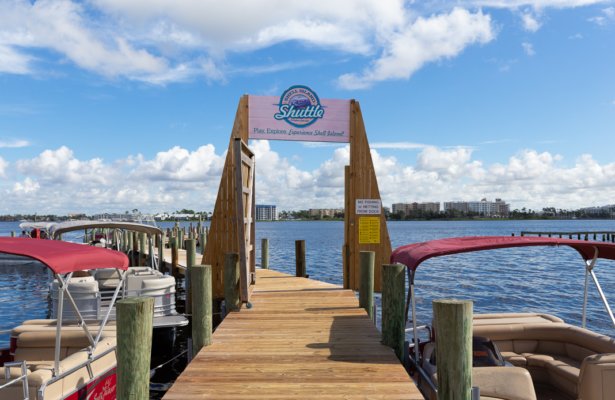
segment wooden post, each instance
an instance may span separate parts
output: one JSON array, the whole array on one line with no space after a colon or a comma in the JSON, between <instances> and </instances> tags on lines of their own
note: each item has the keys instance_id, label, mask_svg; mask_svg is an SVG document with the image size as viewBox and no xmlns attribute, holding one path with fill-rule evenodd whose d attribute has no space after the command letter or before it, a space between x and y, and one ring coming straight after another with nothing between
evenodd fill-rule
<instances>
[{"instance_id":1,"label":"wooden post","mask_svg":"<svg viewBox=\"0 0 615 400\"><path fill-rule=\"evenodd\" d=\"M374 303L374 274L375 252L371 251L360 251L360 280L359 301L360 307L365 309L372 320L374 319L373 307Z\"/></svg>"},{"instance_id":2,"label":"wooden post","mask_svg":"<svg viewBox=\"0 0 615 400\"><path fill-rule=\"evenodd\" d=\"M405 273L405 267L400 264L393 264L391 265L383 265L382 272L383 276L382 287L382 343L393 348L398 358L402 360L404 352L405 326L405 317L404 313L405 309Z\"/></svg>"},{"instance_id":3,"label":"wooden post","mask_svg":"<svg viewBox=\"0 0 615 400\"><path fill-rule=\"evenodd\" d=\"M227 314L232 311L237 311L240 307L240 291L239 284L240 286L239 261L239 255L236 253L225 253L224 278L224 295Z\"/></svg>"},{"instance_id":4,"label":"wooden post","mask_svg":"<svg viewBox=\"0 0 615 400\"><path fill-rule=\"evenodd\" d=\"M178 267L179 263L178 256L178 242L177 240L173 240L171 246L171 254L172 258L171 265L172 276L177 277L179 276L179 272Z\"/></svg>"},{"instance_id":5,"label":"wooden post","mask_svg":"<svg viewBox=\"0 0 615 400\"><path fill-rule=\"evenodd\" d=\"M140 233L139 236L140 243L139 246L139 265L141 266L145 266L146 264L146 250L147 246L146 241L147 237L145 233Z\"/></svg>"},{"instance_id":6,"label":"wooden post","mask_svg":"<svg viewBox=\"0 0 615 400\"><path fill-rule=\"evenodd\" d=\"M15 238L14 237L16 236L15 231L11 231L11 237Z\"/></svg>"},{"instance_id":7,"label":"wooden post","mask_svg":"<svg viewBox=\"0 0 615 400\"><path fill-rule=\"evenodd\" d=\"M200 232L199 235L200 253L203 255L205 252L205 247L207 239L207 238L204 232Z\"/></svg>"},{"instance_id":8,"label":"wooden post","mask_svg":"<svg viewBox=\"0 0 615 400\"><path fill-rule=\"evenodd\" d=\"M166 233L164 230L160 236L160 244L158 248L158 252L159 270L163 272L164 272L164 250L166 243Z\"/></svg>"},{"instance_id":9,"label":"wooden post","mask_svg":"<svg viewBox=\"0 0 615 400\"><path fill-rule=\"evenodd\" d=\"M296 277L306 277L306 257L305 240L295 240L296 266Z\"/></svg>"},{"instance_id":10,"label":"wooden post","mask_svg":"<svg viewBox=\"0 0 615 400\"><path fill-rule=\"evenodd\" d=\"M213 299L212 292L212 267L209 265L193 265L191 268L192 290L192 323L193 357L197 354L202 347L210 345L212 340L211 336L213 331L212 316Z\"/></svg>"},{"instance_id":11,"label":"wooden post","mask_svg":"<svg viewBox=\"0 0 615 400\"><path fill-rule=\"evenodd\" d=\"M186 249L186 271L185 275L186 297L186 314L192 314L192 280L191 271L193 266L196 265L196 239L188 239L185 241Z\"/></svg>"},{"instance_id":12,"label":"wooden post","mask_svg":"<svg viewBox=\"0 0 615 400\"><path fill-rule=\"evenodd\" d=\"M139 265L138 252L139 241L138 238L138 233L136 232L132 232L132 265L135 266Z\"/></svg>"},{"instance_id":13,"label":"wooden post","mask_svg":"<svg viewBox=\"0 0 615 400\"><path fill-rule=\"evenodd\" d=\"M117 389L116 395L118 399L149 399L150 365L152 342L152 330L154 298L150 297L124 298L117 302Z\"/></svg>"},{"instance_id":14,"label":"wooden post","mask_svg":"<svg viewBox=\"0 0 615 400\"><path fill-rule=\"evenodd\" d=\"M261 268L264 269L268 269L269 267L269 243L267 238L263 238L261 241Z\"/></svg>"},{"instance_id":15,"label":"wooden post","mask_svg":"<svg viewBox=\"0 0 615 400\"><path fill-rule=\"evenodd\" d=\"M433 300L434 327L436 334L436 350L438 385L438 400L456 399L465 400L471 400L472 374L472 321L473 305L471 301L455 300Z\"/></svg>"}]
</instances>

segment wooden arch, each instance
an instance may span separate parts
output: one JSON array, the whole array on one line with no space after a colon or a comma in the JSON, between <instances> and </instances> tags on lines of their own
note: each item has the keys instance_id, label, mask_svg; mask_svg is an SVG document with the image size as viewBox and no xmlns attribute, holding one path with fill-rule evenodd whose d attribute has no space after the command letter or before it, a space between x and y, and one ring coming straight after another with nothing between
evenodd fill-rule
<instances>
[{"instance_id":1,"label":"wooden arch","mask_svg":"<svg viewBox=\"0 0 615 400\"><path fill-rule=\"evenodd\" d=\"M214 298L221 300L224 296L224 261L226 253L236 253L243 257L243 265L240 271L242 302L249 301L250 285L254 284L255 261L254 198L254 170L240 161L249 157L247 145L249 134L248 128L249 108L248 96L244 95L240 99L234 123L211 223L202 263L212 265L212 279ZM345 212L344 245L342 251L344 288L358 290L360 284L359 251L374 251L376 263L374 282L376 292L381 290L381 266L390 262L391 246L383 206L378 214L365 215L357 214L357 200L381 200L368 141L360 107L358 101L352 100L350 104L350 163L345 169Z\"/></svg>"}]
</instances>

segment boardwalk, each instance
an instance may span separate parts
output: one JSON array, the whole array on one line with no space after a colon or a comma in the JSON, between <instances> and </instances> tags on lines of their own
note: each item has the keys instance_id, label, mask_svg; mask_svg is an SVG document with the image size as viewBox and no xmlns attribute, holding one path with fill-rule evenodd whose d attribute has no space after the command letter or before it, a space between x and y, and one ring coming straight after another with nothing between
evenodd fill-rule
<instances>
[{"instance_id":1,"label":"boardwalk","mask_svg":"<svg viewBox=\"0 0 615 400\"><path fill-rule=\"evenodd\" d=\"M165 395L165 400L194 399L338 399L424 399L390 349L380 344L380 335L365 312L360 308L353 292L334 285L303 278L298 278L269 270L257 270L257 281L252 297L252 308L229 314L213 335L213 344L201 351Z\"/></svg>"}]
</instances>

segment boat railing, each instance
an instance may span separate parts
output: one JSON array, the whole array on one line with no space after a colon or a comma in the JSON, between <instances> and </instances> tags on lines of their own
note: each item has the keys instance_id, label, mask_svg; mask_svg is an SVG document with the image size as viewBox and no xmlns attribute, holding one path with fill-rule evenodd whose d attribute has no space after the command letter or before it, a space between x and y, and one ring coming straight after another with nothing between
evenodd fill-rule
<instances>
[{"instance_id":1,"label":"boat railing","mask_svg":"<svg viewBox=\"0 0 615 400\"><path fill-rule=\"evenodd\" d=\"M79 370L86 367L88 374L90 380L94 379L94 375L92 365L92 363L111 353L112 352L116 352L116 360L117 358L117 346L114 346L96 355L91 355L91 348L89 348L89 356L87 360L69 369L58 374L42 384L38 391L38 398L43 399L44 397L44 392L47 386L49 386L58 381L65 378L70 375ZM104 376L107 372L116 367L112 367L98 376Z\"/></svg>"},{"instance_id":2,"label":"boat railing","mask_svg":"<svg viewBox=\"0 0 615 400\"><path fill-rule=\"evenodd\" d=\"M28 370L27 369L26 361L16 361L14 362L5 362L3 366L4 366L5 370L5 379L6 383L0 386L0 391L21 381L22 385L24 400L29 400L29 389L27 375ZM21 375L18 377L11 380L10 379L11 374L10 371L11 368L16 368L16 367L21 369Z\"/></svg>"}]
</instances>

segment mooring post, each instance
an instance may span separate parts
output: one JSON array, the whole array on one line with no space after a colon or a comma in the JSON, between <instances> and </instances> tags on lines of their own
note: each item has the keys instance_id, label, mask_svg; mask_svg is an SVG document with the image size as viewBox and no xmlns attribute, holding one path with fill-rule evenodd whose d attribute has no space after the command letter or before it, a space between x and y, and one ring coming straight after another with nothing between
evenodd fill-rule
<instances>
[{"instance_id":1,"label":"mooring post","mask_svg":"<svg viewBox=\"0 0 615 400\"><path fill-rule=\"evenodd\" d=\"M166 235L165 231L162 231L162 233L160 236L160 244L158 247L158 256L159 268L161 272L165 272L164 269L164 250L166 239Z\"/></svg>"},{"instance_id":2,"label":"mooring post","mask_svg":"<svg viewBox=\"0 0 615 400\"><path fill-rule=\"evenodd\" d=\"M185 241L186 249L186 271L185 276L186 298L186 314L192 314L192 282L191 271L193 266L196 265L196 239L188 239Z\"/></svg>"},{"instance_id":3,"label":"mooring post","mask_svg":"<svg viewBox=\"0 0 615 400\"><path fill-rule=\"evenodd\" d=\"M211 265L193 265L191 268L192 290L192 351L193 358L202 347L210 345L213 338L211 338L213 329L212 316L213 299L212 294L212 269Z\"/></svg>"},{"instance_id":4,"label":"mooring post","mask_svg":"<svg viewBox=\"0 0 615 400\"><path fill-rule=\"evenodd\" d=\"M261 241L261 268L264 269L268 269L269 267L269 242L267 238L263 238Z\"/></svg>"},{"instance_id":5,"label":"mooring post","mask_svg":"<svg viewBox=\"0 0 615 400\"><path fill-rule=\"evenodd\" d=\"M464 300L443 299L433 301L434 326L436 334L436 351L438 386L438 400L449 400L456 399L471 400L472 376L472 320L473 306L472 301Z\"/></svg>"},{"instance_id":6,"label":"mooring post","mask_svg":"<svg viewBox=\"0 0 615 400\"><path fill-rule=\"evenodd\" d=\"M117 302L117 391L116 395L118 399L149 399L150 365L152 342L152 326L154 299L150 297L124 298Z\"/></svg>"},{"instance_id":7,"label":"mooring post","mask_svg":"<svg viewBox=\"0 0 615 400\"><path fill-rule=\"evenodd\" d=\"M296 277L306 277L306 257L305 240L295 240L296 266Z\"/></svg>"},{"instance_id":8,"label":"mooring post","mask_svg":"<svg viewBox=\"0 0 615 400\"><path fill-rule=\"evenodd\" d=\"M175 241L174 239L171 244L171 266L172 276L176 277L176 279L179 275L179 271L178 264L179 266L178 253L178 244L177 237Z\"/></svg>"},{"instance_id":9,"label":"mooring post","mask_svg":"<svg viewBox=\"0 0 615 400\"><path fill-rule=\"evenodd\" d=\"M236 253L225 253L224 278L224 294L227 314L232 311L237 311L240 307L240 291L239 287L240 283L239 279L240 275L239 270L239 255Z\"/></svg>"},{"instance_id":10,"label":"mooring post","mask_svg":"<svg viewBox=\"0 0 615 400\"><path fill-rule=\"evenodd\" d=\"M15 238L14 237L16 236L15 231L11 231L11 237Z\"/></svg>"},{"instance_id":11,"label":"mooring post","mask_svg":"<svg viewBox=\"0 0 615 400\"><path fill-rule=\"evenodd\" d=\"M403 360L405 335L405 317L404 313L405 309L405 267L400 264L393 264L389 265L383 265L382 270L382 343L394 349L395 353L400 360Z\"/></svg>"},{"instance_id":12,"label":"mooring post","mask_svg":"<svg viewBox=\"0 0 615 400\"><path fill-rule=\"evenodd\" d=\"M204 232L200 232L199 235L200 253L203 255L205 253L205 249L206 243L207 238Z\"/></svg>"},{"instance_id":13,"label":"mooring post","mask_svg":"<svg viewBox=\"0 0 615 400\"><path fill-rule=\"evenodd\" d=\"M371 320L374 320L374 311L373 307L374 303L374 274L375 252L371 251L360 251L360 279L359 302L360 306L366 310Z\"/></svg>"},{"instance_id":14,"label":"mooring post","mask_svg":"<svg viewBox=\"0 0 615 400\"><path fill-rule=\"evenodd\" d=\"M140 233L139 236L140 241L139 250L139 265L142 266L146 265L146 250L147 246L146 241L147 237L145 233Z\"/></svg>"},{"instance_id":15,"label":"mooring post","mask_svg":"<svg viewBox=\"0 0 615 400\"><path fill-rule=\"evenodd\" d=\"M138 233L136 232L132 232L132 259L133 257L132 264L134 266L138 266L139 264L139 258L138 254L139 250L139 242Z\"/></svg>"}]
</instances>

